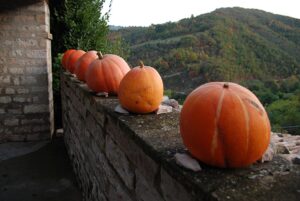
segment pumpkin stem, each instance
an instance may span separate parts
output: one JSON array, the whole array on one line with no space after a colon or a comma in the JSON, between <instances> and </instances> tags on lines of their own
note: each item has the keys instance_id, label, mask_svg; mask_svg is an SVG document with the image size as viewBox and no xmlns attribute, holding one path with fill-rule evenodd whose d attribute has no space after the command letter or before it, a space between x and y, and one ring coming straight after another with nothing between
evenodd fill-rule
<instances>
[{"instance_id":1,"label":"pumpkin stem","mask_svg":"<svg viewBox=\"0 0 300 201\"><path fill-rule=\"evenodd\" d=\"M229 88L229 83L225 82L227 83L224 83L223 88Z\"/></svg>"},{"instance_id":2,"label":"pumpkin stem","mask_svg":"<svg viewBox=\"0 0 300 201\"><path fill-rule=\"evenodd\" d=\"M143 68L144 66L144 64L142 60L139 61L140 65L140 68Z\"/></svg>"},{"instance_id":3,"label":"pumpkin stem","mask_svg":"<svg viewBox=\"0 0 300 201\"><path fill-rule=\"evenodd\" d=\"M99 59L103 59L103 55L101 51L97 52L97 54L98 58L99 56Z\"/></svg>"}]
</instances>

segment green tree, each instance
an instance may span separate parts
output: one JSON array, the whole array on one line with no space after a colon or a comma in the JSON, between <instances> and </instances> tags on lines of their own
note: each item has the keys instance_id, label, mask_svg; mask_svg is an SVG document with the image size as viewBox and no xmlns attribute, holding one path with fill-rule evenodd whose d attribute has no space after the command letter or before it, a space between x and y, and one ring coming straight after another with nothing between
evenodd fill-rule
<instances>
[{"instance_id":1,"label":"green tree","mask_svg":"<svg viewBox=\"0 0 300 201\"><path fill-rule=\"evenodd\" d=\"M74 48L86 50L92 49L101 50L106 48L108 31L109 31L107 22L109 17L108 13L103 14L102 10L105 0L65 0L64 8L65 10L62 16L58 16L61 21L65 24L65 34L62 36L65 48L65 49Z\"/></svg>"},{"instance_id":2,"label":"green tree","mask_svg":"<svg viewBox=\"0 0 300 201\"><path fill-rule=\"evenodd\" d=\"M52 59L53 63L52 67L53 77L53 93L54 99L55 121L56 128L61 127L61 106L60 95L59 74L61 67L61 53L71 48L77 49L81 49L86 51L92 49L106 52L108 40L107 35L109 30L107 22L109 17L109 11L106 13L102 13L102 10L105 0L52 0L50 3L50 10L51 14L50 19L51 27L51 31L53 35L52 48ZM112 1L110 0L110 6Z\"/></svg>"},{"instance_id":3,"label":"green tree","mask_svg":"<svg viewBox=\"0 0 300 201\"><path fill-rule=\"evenodd\" d=\"M297 95L292 96L288 99L282 100L278 100L274 102L267 107L267 111L269 115L272 125L276 125L277 127L278 128L274 127L273 130L282 131L281 127L282 128L290 133L295 134L300 134L300 128L292 126L299 126L300 124L300 94Z\"/></svg>"},{"instance_id":4,"label":"green tree","mask_svg":"<svg viewBox=\"0 0 300 201\"><path fill-rule=\"evenodd\" d=\"M52 49L52 53L53 57L56 57L58 53L62 53L67 49L74 48L86 50L93 49L105 49L107 45L107 41L108 27L107 22L109 18L109 11L105 13L102 11L105 0L54 0L50 1L51 23L51 33L53 34ZM111 6L112 0L110 0L110 4Z\"/></svg>"}]
</instances>

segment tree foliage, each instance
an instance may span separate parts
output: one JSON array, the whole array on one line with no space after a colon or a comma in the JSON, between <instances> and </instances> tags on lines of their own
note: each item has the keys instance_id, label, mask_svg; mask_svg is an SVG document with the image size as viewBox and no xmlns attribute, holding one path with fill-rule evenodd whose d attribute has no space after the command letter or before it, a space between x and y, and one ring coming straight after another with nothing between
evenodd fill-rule
<instances>
[{"instance_id":1,"label":"tree foliage","mask_svg":"<svg viewBox=\"0 0 300 201\"><path fill-rule=\"evenodd\" d=\"M86 50L94 49L101 50L105 49L107 42L108 26L107 22L109 17L109 13L103 13L102 11L105 0L64 0L63 2L58 4L54 5L53 11L54 11L52 22L54 23L54 30L57 25L59 27L58 31L54 31L54 39L55 53L62 52L68 49L72 48Z\"/></svg>"},{"instance_id":2,"label":"tree foliage","mask_svg":"<svg viewBox=\"0 0 300 201\"><path fill-rule=\"evenodd\" d=\"M109 30L107 22L109 17L109 12L105 13L102 12L105 0L53 0L49 1L50 7L50 17L51 33L53 34L52 47L52 62L53 84L54 101L55 119L55 123L57 128L61 127L61 110L59 77L59 73L61 69L61 59L62 53L69 49L81 49L86 51L91 49L96 50L100 50L104 52L108 52L108 32Z\"/></svg>"}]
</instances>

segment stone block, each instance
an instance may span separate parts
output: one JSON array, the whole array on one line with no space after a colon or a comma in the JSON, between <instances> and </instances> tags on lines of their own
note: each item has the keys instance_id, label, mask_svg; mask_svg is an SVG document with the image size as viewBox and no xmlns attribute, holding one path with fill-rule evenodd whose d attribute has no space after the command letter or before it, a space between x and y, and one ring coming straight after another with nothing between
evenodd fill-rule
<instances>
[{"instance_id":1,"label":"stone block","mask_svg":"<svg viewBox=\"0 0 300 201\"><path fill-rule=\"evenodd\" d=\"M37 58L44 58L46 59L47 54L46 50L33 50L26 52L27 59L28 58L34 59ZM40 26L41 27L40 30L44 30L44 27ZM35 27L34 25L34 29L36 29L40 27Z\"/></svg>"},{"instance_id":2,"label":"stone block","mask_svg":"<svg viewBox=\"0 0 300 201\"><path fill-rule=\"evenodd\" d=\"M0 96L0 103L4 104L11 103L12 102L12 98L9 96Z\"/></svg>"},{"instance_id":3,"label":"stone block","mask_svg":"<svg viewBox=\"0 0 300 201\"><path fill-rule=\"evenodd\" d=\"M1 86L3 84L10 84L11 82L11 76L9 75L0 75L0 82Z\"/></svg>"},{"instance_id":4,"label":"stone block","mask_svg":"<svg viewBox=\"0 0 300 201\"><path fill-rule=\"evenodd\" d=\"M128 135L128 134L122 131L118 125L112 118L113 117L108 116L108 120L106 126L106 131L113 140L117 143L121 150L125 153L128 158L139 171L147 180L149 183L153 184L155 179L156 175L159 174L159 165L143 151L140 146L135 143Z\"/></svg>"},{"instance_id":5,"label":"stone block","mask_svg":"<svg viewBox=\"0 0 300 201\"><path fill-rule=\"evenodd\" d=\"M47 72L47 68L45 67L26 67L26 73L33 75L36 74L46 74Z\"/></svg>"},{"instance_id":6,"label":"stone block","mask_svg":"<svg viewBox=\"0 0 300 201\"><path fill-rule=\"evenodd\" d=\"M19 86L21 84L20 79L20 77L14 77L13 79L13 83L15 86Z\"/></svg>"},{"instance_id":7,"label":"stone block","mask_svg":"<svg viewBox=\"0 0 300 201\"><path fill-rule=\"evenodd\" d=\"M108 189L108 199L112 201L133 201L133 200L130 196L130 195L125 189L121 188L118 187L120 186L110 185Z\"/></svg>"},{"instance_id":8,"label":"stone block","mask_svg":"<svg viewBox=\"0 0 300 201\"><path fill-rule=\"evenodd\" d=\"M38 41L35 39L31 39L17 38L16 41L17 46L19 47L28 48L37 47L38 45ZM33 17L32 15L31 17Z\"/></svg>"},{"instance_id":9,"label":"stone block","mask_svg":"<svg viewBox=\"0 0 300 201\"><path fill-rule=\"evenodd\" d=\"M193 199L190 193L177 181L172 177L162 168L161 169L161 181L160 186L163 197L165 201L189 201L193 200Z\"/></svg>"},{"instance_id":10,"label":"stone block","mask_svg":"<svg viewBox=\"0 0 300 201\"><path fill-rule=\"evenodd\" d=\"M9 73L14 74L24 74L24 68L20 67L11 67L7 70L9 70Z\"/></svg>"},{"instance_id":11,"label":"stone block","mask_svg":"<svg viewBox=\"0 0 300 201\"><path fill-rule=\"evenodd\" d=\"M35 16L35 19L38 24L46 24L46 18L45 14L39 14Z\"/></svg>"},{"instance_id":12,"label":"stone block","mask_svg":"<svg viewBox=\"0 0 300 201\"><path fill-rule=\"evenodd\" d=\"M50 133L50 125L36 125L32 127L32 131L34 132L38 132L47 131Z\"/></svg>"},{"instance_id":13,"label":"stone block","mask_svg":"<svg viewBox=\"0 0 300 201\"><path fill-rule=\"evenodd\" d=\"M7 74L8 70L8 68L3 65L5 64L1 64L1 58L0 61L0 74Z\"/></svg>"},{"instance_id":14,"label":"stone block","mask_svg":"<svg viewBox=\"0 0 300 201\"><path fill-rule=\"evenodd\" d=\"M29 100L28 102L28 98L27 98L23 96L14 96L13 99L14 102L19 103L30 102L30 97Z\"/></svg>"},{"instance_id":15,"label":"stone block","mask_svg":"<svg viewBox=\"0 0 300 201\"><path fill-rule=\"evenodd\" d=\"M9 87L5 89L5 94L10 95L11 94L15 94L15 90L16 89L12 88Z\"/></svg>"},{"instance_id":16,"label":"stone block","mask_svg":"<svg viewBox=\"0 0 300 201\"><path fill-rule=\"evenodd\" d=\"M128 160L126 156L119 148L111 139L109 136L106 136L106 146L105 152L106 150L106 155L109 161L113 166L118 173L120 177L121 177L123 181L129 189L134 189L134 180L135 176L133 167L131 165Z\"/></svg>"},{"instance_id":17,"label":"stone block","mask_svg":"<svg viewBox=\"0 0 300 201\"><path fill-rule=\"evenodd\" d=\"M40 113L49 112L49 106L44 104L38 104L34 105L25 105L24 108L24 112L25 114L32 113Z\"/></svg>"},{"instance_id":18,"label":"stone block","mask_svg":"<svg viewBox=\"0 0 300 201\"><path fill-rule=\"evenodd\" d=\"M22 119L21 122L22 125L31 124L42 124L46 122L42 119L29 118L27 119Z\"/></svg>"},{"instance_id":19,"label":"stone block","mask_svg":"<svg viewBox=\"0 0 300 201\"><path fill-rule=\"evenodd\" d=\"M158 191L153 184L149 184L148 182L138 170L136 170L136 186L135 191L137 199L137 200L148 201L164 201L162 197Z\"/></svg>"},{"instance_id":20,"label":"stone block","mask_svg":"<svg viewBox=\"0 0 300 201\"><path fill-rule=\"evenodd\" d=\"M89 97L91 98L86 98L84 104L87 111L87 114L91 114L97 121L98 124L103 128L104 128L105 124L106 117L105 112L104 112L102 107L97 105L97 102L94 97Z\"/></svg>"},{"instance_id":21,"label":"stone block","mask_svg":"<svg viewBox=\"0 0 300 201\"><path fill-rule=\"evenodd\" d=\"M20 135L25 134L31 133L32 129L31 131L31 126L17 126L12 129L13 133L18 134Z\"/></svg>"},{"instance_id":22,"label":"stone block","mask_svg":"<svg viewBox=\"0 0 300 201\"><path fill-rule=\"evenodd\" d=\"M19 105L19 108L9 108L7 109L7 113L15 115L18 114L23 114L23 110L21 105L21 108Z\"/></svg>"},{"instance_id":23,"label":"stone block","mask_svg":"<svg viewBox=\"0 0 300 201\"><path fill-rule=\"evenodd\" d=\"M35 93L36 92L47 92L48 91L48 87L46 86L32 86L31 89L31 91Z\"/></svg>"},{"instance_id":24,"label":"stone block","mask_svg":"<svg viewBox=\"0 0 300 201\"><path fill-rule=\"evenodd\" d=\"M29 89L27 88L19 88L16 90L18 94L28 94L29 93Z\"/></svg>"},{"instance_id":25,"label":"stone block","mask_svg":"<svg viewBox=\"0 0 300 201\"><path fill-rule=\"evenodd\" d=\"M13 118L8 118L10 119L5 119L4 121L4 125L7 126L17 126L19 123L19 119Z\"/></svg>"},{"instance_id":26,"label":"stone block","mask_svg":"<svg viewBox=\"0 0 300 201\"><path fill-rule=\"evenodd\" d=\"M36 84L38 83L36 77L32 76L21 76L20 79L20 83L23 85L29 85Z\"/></svg>"},{"instance_id":27,"label":"stone block","mask_svg":"<svg viewBox=\"0 0 300 201\"><path fill-rule=\"evenodd\" d=\"M105 132L104 130L92 115L88 112L86 119L86 124L88 124L88 126L85 126L85 127L90 134L95 140L98 144L102 151L104 151L105 143Z\"/></svg>"},{"instance_id":28,"label":"stone block","mask_svg":"<svg viewBox=\"0 0 300 201\"><path fill-rule=\"evenodd\" d=\"M24 51L21 49L15 49L9 52L9 56L16 58L17 57L21 58L24 54Z\"/></svg>"}]
</instances>

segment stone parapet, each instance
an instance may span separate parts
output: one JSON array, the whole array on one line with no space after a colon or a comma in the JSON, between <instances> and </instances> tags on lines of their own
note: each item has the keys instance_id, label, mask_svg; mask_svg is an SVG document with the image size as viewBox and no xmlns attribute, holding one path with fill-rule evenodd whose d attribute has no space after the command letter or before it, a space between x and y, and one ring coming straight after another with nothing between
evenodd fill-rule
<instances>
[{"instance_id":1,"label":"stone parapet","mask_svg":"<svg viewBox=\"0 0 300 201\"><path fill-rule=\"evenodd\" d=\"M246 168L238 169L223 169L210 167L201 163L202 171L194 172L178 165L173 157L177 153L186 153L179 131L179 112L173 112L165 114L131 115L119 114L113 111L119 103L117 97L98 97L89 90L86 84L80 82L70 74L66 72L61 72L61 90L63 110L64 139L85 200L112 201L118 200L131 201L141 200L146 201L163 201L226 200L248 201L252 200L261 201L268 200L297 201L300 195L300 165L294 165L281 157L277 156L270 162L258 163Z\"/></svg>"}]
</instances>

